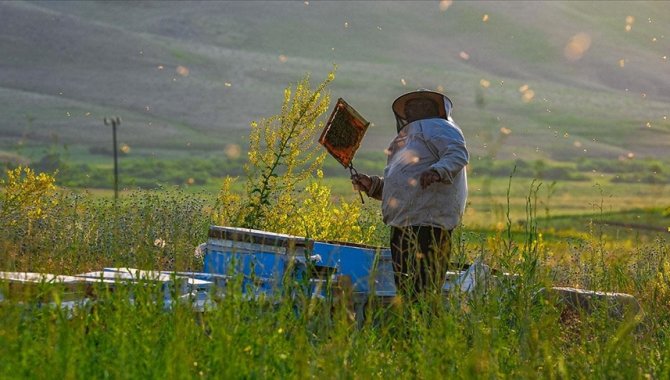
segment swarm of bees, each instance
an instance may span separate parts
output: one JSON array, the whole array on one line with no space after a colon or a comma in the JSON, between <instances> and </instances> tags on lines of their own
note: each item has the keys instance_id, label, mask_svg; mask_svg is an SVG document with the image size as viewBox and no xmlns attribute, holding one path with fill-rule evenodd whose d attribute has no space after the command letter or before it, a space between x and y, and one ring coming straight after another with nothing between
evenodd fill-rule
<instances>
[{"instance_id":1,"label":"swarm of bees","mask_svg":"<svg viewBox=\"0 0 670 380\"><path fill-rule=\"evenodd\" d=\"M325 136L325 140L332 146L336 148L345 148L354 146L358 142L360 130L351 123L349 116L344 112L337 112Z\"/></svg>"}]
</instances>

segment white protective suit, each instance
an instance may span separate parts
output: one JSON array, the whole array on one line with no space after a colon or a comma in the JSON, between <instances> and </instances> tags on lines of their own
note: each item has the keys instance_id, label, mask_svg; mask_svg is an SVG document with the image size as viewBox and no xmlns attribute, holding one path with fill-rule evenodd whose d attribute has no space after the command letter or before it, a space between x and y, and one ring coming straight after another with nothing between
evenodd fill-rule
<instances>
[{"instance_id":1,"label":"white protective suit","mask_svg":"<svg viewBox=\"0 0 670 380\"><path fill-rule=\"evenodd\" d=\"M451 230L459 224L465 208L468 193L466 168L469 158L463 133L450 117L451 105L449 99L440 94L444 99L444 109L445 117L417 120L408 124L396 110L399 132L388 149L388 160L383 177L371 176L372 184L367 194L373 198L382 199L382 210L384 222L392 227L423 226L431 226ZM429 185L426 189L422 189L420 183L420 173L433 168L440 175L440 181Z\"/></svg>"}]
</instances>

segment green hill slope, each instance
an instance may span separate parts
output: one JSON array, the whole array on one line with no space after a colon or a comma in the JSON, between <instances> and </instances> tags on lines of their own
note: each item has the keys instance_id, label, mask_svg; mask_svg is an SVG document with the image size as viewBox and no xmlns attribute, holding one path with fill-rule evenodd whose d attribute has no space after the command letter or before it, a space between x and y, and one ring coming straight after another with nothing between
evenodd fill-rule
<instances>
[{"instance_id":1,"label":"green hill slope","mask_svg":"<svg viewBox=\"0 0 670 380\"><path fill-rule=\"evenodd\" d=\"M118 138L139 152L169 155L176 150L219 154L228 143L244 144L248 122L277 112L283 88L310 72L317 82L337 63L339 71L331 93L345 98L374 123L361 149L379 153L394 133L390 104L398 94L421 87L444 90L455 102L454 117L465 131L474 156L538 158L569 161L579 157L615 157L632 153L637 157L669 158L670 69L666 56L670 54L670 36L663 35L670 20L670 2L455 2L445 10L436 2L4 2L0 3L0 150L14 154L19 143L24 147L61 143L86 149L109 145L110 133L101 123L102 117L114 114L125 119ZM581 59L567 59L565 49L575 35L587 36L574 40Z\"/></svg>"}]
</instances>

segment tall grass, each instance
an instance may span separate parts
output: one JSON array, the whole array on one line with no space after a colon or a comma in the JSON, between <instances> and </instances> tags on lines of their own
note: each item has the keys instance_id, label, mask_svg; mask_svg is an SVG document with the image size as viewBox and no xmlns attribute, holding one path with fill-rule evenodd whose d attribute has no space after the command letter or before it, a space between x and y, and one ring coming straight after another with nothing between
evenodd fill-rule
<instances>
[{"instance_id":1,"label":"tall grass","mask_svg":"<svg viewBox=\"0 0 670 380\"><path fill-rule=\"evenodd\" d=\"M277 303L262 300L250 301L231 288L215 309L203 314L196 313L186 304L179 304L169 311L163 309L149 289L132 289L136 301L131 303L123 292L101 293L95 304L66 312L61 309L4 302L0 308L0 376L7 378L85 378L89 377L134 378L195 378L199 377L232 378L296 378L315 377L338 378L474 378L484 377L601 378L666 378L670 367L668 295L655 276L636 275L631 270L619 274L636 282L636 292L648 314L643 321L614 319L604 309L566 322L557 306L532 296L538 286L552 283L545 271L534 272L519 263L521 280L493 285L468 297L457 294L447 297L444 308L434 308L436 299L414 304L378 305L367 310L367 319L360 328L348 318L345 310L308 297L286 298ZM476 247L473 241L465 241L463 246L470 252ZM615 265L604 269L615 272L623 269ZM598 279L599 274L594 271L588 279ZM597 249L586 247L587 253L597 253ZM489 258L496 259L496 252L490 251ZM485 250L495 248L487 243Z\"/></svg>"},{"instance_id":2,"label":"tall grass","mask_svg":"<svg viewBox=\"0 0 670 380\"><path fill-rule=\"evenodd\" d=\"M28 215L14 215L13 224L4 220L0 256L4 270L38 271L70 274L103 267L120 265L146 267L169 270L175 269L186 270L202 265L195 261L193 254L195 247L206 239L209 220L203 198L174 189L162 192L136 191L116 202L108 199L96 199L85 195L66 193L52 194L53 205L43 210L39 218L31 220Z\"/></svg>"}]
</instances>

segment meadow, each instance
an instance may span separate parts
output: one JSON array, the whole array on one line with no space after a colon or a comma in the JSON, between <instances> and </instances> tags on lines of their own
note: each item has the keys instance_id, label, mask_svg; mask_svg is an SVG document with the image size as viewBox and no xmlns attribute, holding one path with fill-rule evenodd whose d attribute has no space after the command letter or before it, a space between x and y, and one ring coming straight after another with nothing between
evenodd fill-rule
<instances>
[{"instance_id":1,"label":"meadow","mask_svg":"<svg viewBox=\"0 0 670 380\"><path fill-rule=\"evenodd\" d=\"M57 287L44 286L21 302L11 299L0 302L0 378L623 378L668 378L670 374L670 298L668 233L670 200L662 183L636 181L624 185L611 181L618 173L570 172L571 178L543 179L548 165L507 162L500 169L505 175L472 175L468 211L453 238L455 261L471 261L479 257L494 268L519 275L516 280L493 283L470 295L427 296L414 304L398 299L388 306L372 302L360 327L351 319L342 303L322 301L299 294L282 298L248 300L232 284L213 310L198 314L187 304L176 304L166 312L151 287L129 288L133 303L125 293L98 292L96 302L69 311L41 305L38 301L62 299ZM321 117L330 105L329 85L333 75L315 87L306 78L286 90L280 114L254 122L249 135L249 152L238 177L226 177L216 187L215 197L207 187L184 186L155 189L127 189L116 202L105 189L104 193L57 187L59 174L39 173L24 167L7 170L0 188L0 270L74 274L109 266L184 271L202 271L202 258L194 255L194 247L206 240L209 224L242 226L317 238L385 246L388 232L381 220L379 205L371 201L361 204L346 178L328 178L327 159L313 137L324 126ZM618 318L602 304L591 313L570 314L537 291L559 285L630 293L638 299L645 313ZM377 159L372 156L366 170L379 170ZM472 171L495 169L473 163Z\"/></svg>"}]
</instances>

